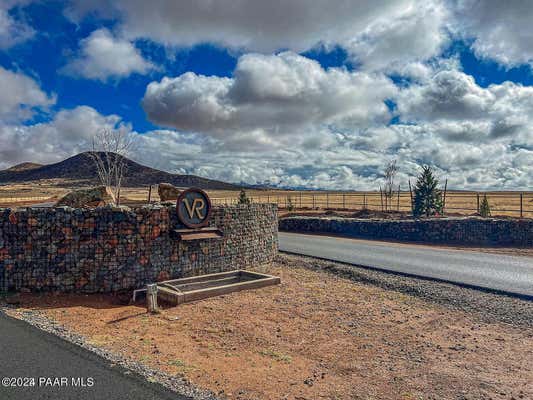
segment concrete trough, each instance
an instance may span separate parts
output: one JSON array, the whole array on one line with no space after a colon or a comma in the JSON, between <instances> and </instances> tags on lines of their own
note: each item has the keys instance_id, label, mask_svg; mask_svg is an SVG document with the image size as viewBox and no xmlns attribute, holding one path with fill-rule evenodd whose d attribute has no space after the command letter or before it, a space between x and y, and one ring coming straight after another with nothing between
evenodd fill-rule
<instances>
[{"instance_id":1,"label":"concrete trough","mask_svg":"<svg viewBox=\"0 0 533 400\"><path fill-rule=\"evenodd\" d=\"M280 277L244 270L235 270L233 271L210 274L200 276L157 282L157 300L172 305L177 305L207 298L226 294L242 290L255 289L281 283Z\"/></svg>"}]
</instances>

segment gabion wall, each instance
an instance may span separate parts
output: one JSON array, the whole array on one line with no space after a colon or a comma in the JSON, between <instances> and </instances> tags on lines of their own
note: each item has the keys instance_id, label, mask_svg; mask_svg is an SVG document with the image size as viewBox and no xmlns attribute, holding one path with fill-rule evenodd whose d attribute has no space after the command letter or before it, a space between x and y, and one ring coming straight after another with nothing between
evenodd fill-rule
<instances>
[{"instance_id":1,"label":"gabion wall","mask_svg":"<svg viewBox=\"0 0 533 400\"><path fill-rule=\"evenodd\" d=\"M89 210L66 208L10 210L0 208L0 289L21 290L95 293L139 288L150 282L237 269L260 269L271 262L277 253L277 207L272 204L214 206L210 226L215 226L223 232L223 238L181 242L175 239L170 230L186 228L178 222L175 207L157 205L129 210L107 207Z\"/></svg>"},{"instance_id":2,"label":"gabion wall","mask_svg":"<svg viewBox=\"0 0 533 400\"><path fill-rule=\"evenodd\" d=\"M353 237L371 239L389 239L403 241L479 245L503 245L527 247L533 247L533 219L491 219L471 217L465 218L447 218L424 220L372 220L341 218L290 217L280 220L279 227L281 231L316 233L334 233Z\"/></svg>"}]
</instances>

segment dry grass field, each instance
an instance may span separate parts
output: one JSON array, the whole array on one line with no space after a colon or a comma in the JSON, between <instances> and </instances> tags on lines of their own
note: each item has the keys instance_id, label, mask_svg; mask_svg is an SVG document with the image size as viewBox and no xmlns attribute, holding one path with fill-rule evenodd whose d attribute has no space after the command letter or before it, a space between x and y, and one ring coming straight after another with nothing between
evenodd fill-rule
<instances>
[{"instance_id":1,"label":"dry grass field","mask_svg":"<svg viewBox=\"0 0 533 400\"><path fill-rule=\"evenodd\" d=\"M365 209L382 211L382 200L379 192L342 192L320 191L260 190L247 190L247 196L254 202L268 202L277 203L280 209L311 210L324 210L328 209L347 210L358 210ZM486 193L493 216L507 216L533 218L533 192L493 191L489 192L449 191L446 194L446 205L445 210L447 214L473 215L477 213L478 203ZM81 182L71 181L48 180L12 185L0 186L0 207L24 206L43 202L52 201L72 190L84 186ZM121 195L121 203L130 205L146 203L148 199L149 187L139 187L137 188L123 188ZM397 193L388 202L387 210L410 212L410 192ZM239 191L213 190L208 192L214 204L230 204L238 202ZM158 201L157 189L154 185L151 194L151 201Z\"/></svg>"}]
</instances>

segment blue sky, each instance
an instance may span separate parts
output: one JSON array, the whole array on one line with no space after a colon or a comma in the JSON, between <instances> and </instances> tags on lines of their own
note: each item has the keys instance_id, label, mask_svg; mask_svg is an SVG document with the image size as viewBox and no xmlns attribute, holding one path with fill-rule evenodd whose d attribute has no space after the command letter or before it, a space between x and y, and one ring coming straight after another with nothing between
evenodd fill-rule
<instances>
[{"instance_id":1,"label":"blue sky","mask_svg":"<svg viewBox=\"0 0 533 400\"><path fill-rule=\"evenodd\" d=\"M452 187L471 189L530 189L533 185L533 73L533 37L528 27L533 8L520 2L461 2L438 0L423 2L417 0L316 2L311 8L302 0L267 7L260 2L246 1L210 3L155 0L148 5L141 1L50 1L8 0L0 6L0 84L7 89L0 93L0 168L24 161L51 163L90 148L91 136L100 129L122 129L139 139L132 158L157 168L235 182L276 184L280 186L339 189L374 189L387 162L395 158L400 166L399 181L405 183L425 163L433 165L441 178L447 177Z\"/></svg>"}]
</instances>

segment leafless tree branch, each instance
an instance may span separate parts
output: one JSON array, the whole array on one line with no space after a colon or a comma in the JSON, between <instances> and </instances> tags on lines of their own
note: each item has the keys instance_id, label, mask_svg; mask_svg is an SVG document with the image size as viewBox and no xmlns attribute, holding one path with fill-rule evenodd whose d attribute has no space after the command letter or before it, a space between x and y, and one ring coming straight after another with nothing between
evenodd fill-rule
<instances>
[{"instance_id":1,"label":"leafless tree branch","mask_svg":"<svg viewBox=\"0 0 533 400\"><path fill-rule=\"evenodd\" d=\"M393 160L388 163L384 173L385 183L384 189L385 201L385 210L389 210L392 203L393 192L394 188L394 182L398 169L396 162L396 160Z\"/></svg>"},{"instance_id":2,"label":"leafless tree branch","mask_svg":"<svg viewBox=\"0 0 533 400\"><path fill-rule=\"evenodd\" d=\"M95 133L92 142L92 150L89 154L92 160L94 161L99 179L102 185L109 187L118 205L120 200L119 196L125 172L126 166L125 160L132 150L135 143L135 136L123 129L116 129L114 130L105 128Z\"/></svg>"}]
</instances>

